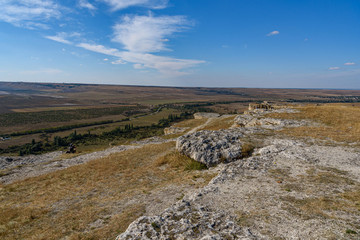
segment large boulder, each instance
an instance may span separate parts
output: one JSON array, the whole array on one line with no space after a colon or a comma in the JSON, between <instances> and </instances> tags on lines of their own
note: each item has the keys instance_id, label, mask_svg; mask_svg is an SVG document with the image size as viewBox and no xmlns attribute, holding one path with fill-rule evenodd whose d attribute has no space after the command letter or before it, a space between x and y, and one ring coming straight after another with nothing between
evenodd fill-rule
<instances>
[{"instance_id":1,"label":"large boulder","mask_svg":"<svg viewBox=\"0 0 360 240\"><path fill-rule=\"evenodd\" d=\"M188 156L196 161L200 162L208 166L213 166L223 162L229 162L233 161L242 157L242 143L239 138L243 136L243 134L237 131L232 130L214 131L204 130L197 132L193 133L184 135L178 138L176 143L176 147L178 151Z\"/></svg>"}]
</instances>

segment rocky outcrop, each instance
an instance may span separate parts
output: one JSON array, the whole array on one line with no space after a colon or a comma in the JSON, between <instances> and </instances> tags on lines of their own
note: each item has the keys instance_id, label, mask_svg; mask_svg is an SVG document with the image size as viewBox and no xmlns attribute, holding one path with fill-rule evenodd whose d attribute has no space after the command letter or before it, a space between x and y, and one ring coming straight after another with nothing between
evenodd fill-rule
<instances>
[{"instance_id":1,"label":"rocky outcrop","mask_svg":"<svg viewBox=\"0 0 360 240\"><path fill-rule=\"evenodd\" d=\"M265 114L262 112L257 111L257 109L253 110L255 111L247 112L246 114L238 115L234 120L234 127L259 127L267 129L278 130L285 127L296 127L303 126L311 124L315 124L304 120L298 121L294 120L282 119L267 118ZM284 109L273 110L268 112L270 113L288 113L293 112L296 110L283 108Z\"/></svg>"},{"instance_id":2,"label":"rocky outcrop","mask_svg":"<svg viewBox=\"0 0 360 240\"><path fill-rule=\"evenodd\" d=\"M198 112L200 113L195 113L194 116L195 119L213 118L216 118L220 116L220 114L216 113Z\"/></svg>"},{"instance_id":3,"label":"rocky outcrop","mask_svg":"<svg viewBox=\"0 0 360 240\"><path fill-rule=\"evenodd\" d=\"M241 127L254 127L258 126L263 128L277 130L286 127L297 127L307 125L310 123L307 121L302 120L304 121L288 120L284 119L264 118L259 118L255 116L247 115L240 115L235 118L234 122L235 122L236 126Z\"/></svg>"},{"instance_id":4,"label":"rocky outcrop","mask_svg":"<svg viewBox=\"0 0 360 240\"><path fill-rule=\"evenodd\" d=\"M182 200L172 207L167 209L160 216L145 217L141 217L131 224L125 232L117 237L116 240L135 239L141 240L146 239L185 239L190 240L194 239L209 240L234 239L257 239L251 232L249 229L242 228L236 224L236 219L221 211L212 211L206 207L188 201Z\"/></svg>"},{"instance_id":5,"label":"rocky outcrop","mask_svg":"<svg viewBox=\"0 0 360 240\"><path fill-rule=\"evenodd\" d=\"M244 143L239 140L245 136L250 136L256 133L261 133L270 130L278 130L287 127L297 127L311 124L307 121L301 121L281 119L266 118L263 112L254 111L247 114L238 115L234 120L233 128L230 130L211 131L205 130L184 135L178 138L176 144L176 149L180 152L199 162L204 164L209 167L225 162L226 163L234 161L243 157L244 148L243 147ZM295 111L291 109L280 109L276 110L272 110L271 112L281 113Z\"/></svg>"},{"instance_id":6,"label":"rocky outcrop","mask_svg":"<svg viewBox=\"0 0 360 240\"><path fill-rule=\"evenodd\" d=\"M217 131L212 131L205 130L197 132L191 134L187 134L178 138L176 144L176 149L180 152L199 162L203 163L207 166L213 166L218 164L222 162L229 162L233 161L242 157L242 142L238 139L244 135L241 132L229 130Z\"/></svg>"}]
</instances>

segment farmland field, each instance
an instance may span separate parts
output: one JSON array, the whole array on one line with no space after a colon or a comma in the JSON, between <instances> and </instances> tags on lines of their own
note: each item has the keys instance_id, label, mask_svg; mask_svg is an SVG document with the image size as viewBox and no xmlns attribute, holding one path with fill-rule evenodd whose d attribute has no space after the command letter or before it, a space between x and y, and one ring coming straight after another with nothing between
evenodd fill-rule
<instances>
[{"instance_id":1,"label":"farmland field","mask_svg":"<svg viewBox=\"0 0 360 240\"><path fill-rule=\"evenodd\" d=\"M0 136L5 137L6 141L0 141L0 149L6 149L17 146L22 146L27 144L41 142L41 144L52 143L56 137L69 139L70 135L76 133L77 137L88 134L87 140L80 141L79 144L85 148L91 141L90 134L99 135L129 126L137 128L149 127L158 124L161 119L168 119L169 115L179 116L183 113L193 113L197 111L217 112L222 114L237 113L242 113L250 102L269 101L283 104L308 102L321 103L342 102L357 104L360 100L360 91L308 89L256 89L234 88L199 88L177 87L126 86L104 85L33 83L18 83L0 82ZM102 144L107 144L115 139L102 139ZM14 150L10 150L15 154Z\"/></svg>"}]
</instances>

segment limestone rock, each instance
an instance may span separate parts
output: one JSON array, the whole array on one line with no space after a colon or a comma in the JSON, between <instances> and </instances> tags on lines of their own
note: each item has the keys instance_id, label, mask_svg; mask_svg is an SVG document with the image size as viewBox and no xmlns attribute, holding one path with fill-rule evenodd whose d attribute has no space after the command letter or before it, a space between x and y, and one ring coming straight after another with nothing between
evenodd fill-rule
<instances>
[{"instance_id":1,"label":"limestone rock","mask_svg":"<svg viewBox=\"0 0 360 240\"><path fill-rule=\"evenodd\" d=\"M125 232L117 237L116 240L135 239L185 239L205 239L258 239L247 229L243 229L236 224L236 219L221 211L212 211L205 207L188 201L182 200L172 207L168 208L159 216L146 217L141 217L131 224Z\"/></svg>"},{"instance_id":2,"label":"limestone rock","mask_svg":"<svg viewBox=\"0 0 360 240\"><path fill-rule=\"evenodd\" d=\"M213 166L218 164L222 162L230 162L240 158L242 155L242 144L239 139L239 138L243 136L241 132L229 130L217 131L213 131L203 130L195 133L187 134L178 138L176 144L176 149L180 152L190 157L195 160L204 164L208 166Z\"/></svg>"},{"instance_id":3,"label":"limestone rock","mask_svg":"<svg viewBox=\"0 0 360 240\"><path fill-rule=\"evenodd\" d=\"M265 118L260 115L254 114L245 114L243 115L238 115L234 120L236 126L239 127L260 127L268 129L278 130L285 127L296 127L308 125L313 124L308 121L303 120L301 121L283 119Z\"/></svg>"}]
</instances>

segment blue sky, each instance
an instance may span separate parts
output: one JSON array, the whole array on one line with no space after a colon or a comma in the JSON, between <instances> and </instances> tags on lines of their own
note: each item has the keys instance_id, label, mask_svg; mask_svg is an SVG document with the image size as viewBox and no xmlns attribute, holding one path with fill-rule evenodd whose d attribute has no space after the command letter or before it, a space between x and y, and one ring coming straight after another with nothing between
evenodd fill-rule
<instances>
[{"instance_id":1,"label":"blue sky","mask_svg":"<svg viewBox=\"0 0 360 240\"><path fill-rule=\"evenodd\" d=\"M181 86L236 87L311 88L325 88L360 89L360 0L303 0L299 1L283 0L64 0L0 0L0 81L62 82Z\"/></svg>"}]
</instances>

